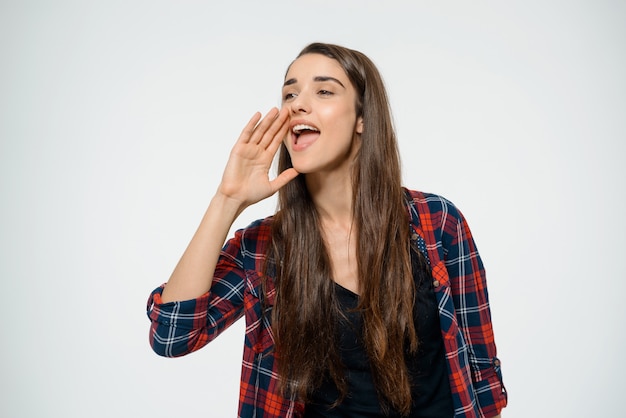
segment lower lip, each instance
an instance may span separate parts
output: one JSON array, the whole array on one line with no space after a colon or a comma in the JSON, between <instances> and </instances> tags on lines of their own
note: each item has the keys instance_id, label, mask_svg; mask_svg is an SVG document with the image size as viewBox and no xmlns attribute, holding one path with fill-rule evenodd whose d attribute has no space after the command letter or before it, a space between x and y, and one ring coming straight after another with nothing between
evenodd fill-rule
<instances>
[{"instance_id":1,"label":"lower lip","mask_svg":"<svg viewBox=\"0 0 626 418\"><path fill-rule=\"evenodd\" d=\"M313 140L301 141L296 142L296 139L294 134L292 137L292 151L297 152L303 151L307 149L309 147L316 142L317 138Z\"/></svg>"}]
</instances>

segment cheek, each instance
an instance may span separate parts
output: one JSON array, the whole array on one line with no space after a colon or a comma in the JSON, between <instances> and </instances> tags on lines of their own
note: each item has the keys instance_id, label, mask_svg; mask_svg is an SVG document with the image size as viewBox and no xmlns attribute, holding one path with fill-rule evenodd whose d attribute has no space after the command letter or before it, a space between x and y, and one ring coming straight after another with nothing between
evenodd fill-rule
<instances>
[{"instance_id":1,"label":"cheek","mask_svg":"<svg viewBox=\"0 0 626 418\"><path fill-rule=\"evenodd\" d=\"M356 114L355 110L353 106L336 106L331 109L326 109L325 115L327 119L332 122L330 124L335 132L349 133L348 132L352 133L356 122Z\"/></svg>"}]
</instances>

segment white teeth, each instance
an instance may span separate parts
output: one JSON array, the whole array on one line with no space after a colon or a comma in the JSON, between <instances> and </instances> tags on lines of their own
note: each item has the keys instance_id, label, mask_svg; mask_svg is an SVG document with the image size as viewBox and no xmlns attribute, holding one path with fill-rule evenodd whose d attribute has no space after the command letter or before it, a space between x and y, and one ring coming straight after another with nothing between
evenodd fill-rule
<instances>
[{"instance_id":1,"label":"white teeth","mask_svg":"<svg viewBox=\"0 0 626 418\"><path fill-rule=\"evenodd\" d=\"M293 133L298 134L299 134L304 130L309 130L318 132L320 131L316 128L309 125L303 124L297 124L299 125L295 125L292 129Z\"/></svg>"}]
</instances>

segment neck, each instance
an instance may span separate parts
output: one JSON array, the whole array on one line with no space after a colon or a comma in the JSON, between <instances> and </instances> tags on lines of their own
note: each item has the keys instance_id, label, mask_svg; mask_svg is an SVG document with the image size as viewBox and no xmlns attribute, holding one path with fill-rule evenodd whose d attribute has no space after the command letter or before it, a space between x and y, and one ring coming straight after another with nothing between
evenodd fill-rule
<instances>
[{"instance_id":1,"label":"neck","mask_svg":"<svg viewBox=\"0 0 626 418\"><path fill-rule=\"evenodd\" d=\"M307 174L306 179L307 187L323 223L328 226L334 226L351 227L353 218L353 193L352 180L350 172L342 172L320 173Z\"/></svg>"}]
</instances>

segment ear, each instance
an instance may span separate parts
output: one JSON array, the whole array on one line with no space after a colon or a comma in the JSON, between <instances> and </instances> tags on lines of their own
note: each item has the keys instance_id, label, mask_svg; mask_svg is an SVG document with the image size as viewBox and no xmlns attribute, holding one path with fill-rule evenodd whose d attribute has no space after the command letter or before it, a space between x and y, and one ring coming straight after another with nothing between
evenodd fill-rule
<instances>
[{"instance_id":1,"label":"ear","mask_svg":"<svg viewBox=\"0 0 626 418\"><path fill-rule=\"evenodd\" d=\"M360 116L357 120L355 132L359 134L362 134L363 130L363 118L361 117Z\"/></svg>"}]
</instances>

